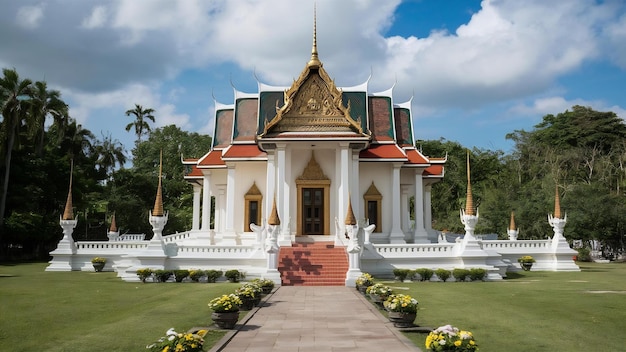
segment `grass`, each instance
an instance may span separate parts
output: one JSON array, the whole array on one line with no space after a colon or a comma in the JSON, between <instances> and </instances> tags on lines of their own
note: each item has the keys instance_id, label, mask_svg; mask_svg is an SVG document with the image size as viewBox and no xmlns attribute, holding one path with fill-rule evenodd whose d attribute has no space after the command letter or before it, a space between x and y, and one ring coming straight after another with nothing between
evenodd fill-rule
<instances>
[{"instance_id":1,"label":"grass","mask_svg":"<svg viewBox=\"0 0 626 352\"><path fill-rule=\"evenodd\" d=\"M45 272L46 263L0 265L0 351L140 351L163 335L172 326L178 331L212 324L207 302L222 293L232 293L239 283L176 283L156 284L126 283L109 272ZM481 351L624 351L624 332L626 328L626 264L605 264L581 263L582 272L530 272L514 273L501 282L443 283L434 282L388 283L395 291L410 294L420 302L416 324L436 328L447 323L473 332ZM205 351L222 337L224 332L218 331L206 336ZM407 333L410 339L424 351L425 334Z\"/></svg>"},{"instance_id":2,"label":"grass","mask_svg":"<svg viewBox=\"0 0 626 352\"><path fill-rule=\"evenodd\" d=\"M439 282L387 283L395 292L408 294L420 301L416 324L435 328L448 324L473 332L481 351L593 351L624 351L624 331L626 331L626 264L613 263L609 264L579 263L583 272L530 272L514 273L501 282L443 283ZM424 350L425 334L407 333L408 337L419 347Z\"/></svg>"},{"instance_id":3,"label":"grass","mask_svg":"<svg viewBox=\"0 0 626 352\"><path fill-rule=\"evenodd\" d=\"M14 265L0 265L0 351L70 351L74 352L89 351L140 351L160 337L170 328L183 332L194 327L211 325L210 310L207 305L209 300L223 293L231 293L240 284L224 283L211 284L201 283L178 283L148 284L124 282L111 272L45 272L46 262ZM207 350L224 335L223 331L215 330L205 336L205 349Z\"/></svg>"}]
</instances>

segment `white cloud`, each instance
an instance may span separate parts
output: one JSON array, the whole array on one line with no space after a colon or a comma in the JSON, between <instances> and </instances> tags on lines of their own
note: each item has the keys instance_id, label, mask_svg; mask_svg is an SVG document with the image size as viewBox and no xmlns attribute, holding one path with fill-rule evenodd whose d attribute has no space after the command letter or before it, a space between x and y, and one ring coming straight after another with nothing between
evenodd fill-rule
<instances>
[{"instance_id":1,"label":"white cloud","mask_svg":"<svg viewBox=\"0 0 626 352\"><path fill-rule=\"evenodd\" d=\"M27 29L34 29L38 28L42 19L43 19L45 5L46 4L42 3L34 6L23 6L18 9L16 15L16 23L20 26Z\"/></svg>"},{"instance_id":2,"label":"white cloud","mask_svg":"<svg viewBox=\"0 0 626 352\"><path fill-rule=\"evenodd\" d=\"M589 107L597 111L612 111L618 116L622 118L626 117L626 111L624 108L614 105L610 105L603 101L590 101L582 99L576 99L568 100L559 96L555 96L551 97L545 97L534 100L531 105L519 104L510 108L509 112L514 115L523 116L544 116L550 114L556 115L567 110L571 110L572 106L577 105Z\"/></svg>"},{"instance_id":3,"label":"white cloud","mask_svg":"<svg viewBox=\"0 0 626 352\"><path fill-rule=\"evenodd\" d=\"M85 18L80 25L84 28L91 29L100 28L104 26L107 19L107 8L104 6L96 6L93 10L89 17Z\"/></svg>"}]
</instances>

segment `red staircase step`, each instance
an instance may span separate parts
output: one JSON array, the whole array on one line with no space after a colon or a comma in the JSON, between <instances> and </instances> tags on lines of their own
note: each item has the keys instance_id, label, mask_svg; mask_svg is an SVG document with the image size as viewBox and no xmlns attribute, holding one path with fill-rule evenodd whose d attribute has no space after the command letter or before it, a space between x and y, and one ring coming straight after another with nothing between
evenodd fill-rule
<instances>
[{"instance_id":1,"label":"red staircase step","mask_svg":"<svg viewBox=\"0 0 626 352\"><path fill-rule=\"evenodd\" d=\"M345 285L345 276L349 267L346 253L344 248L340 247L335 247L332 242L313 242L311 243L296 243L291 247L281 247L279 255L279 269L283 285L320 286L341 286Z\"/></svg>"}]
</instances>

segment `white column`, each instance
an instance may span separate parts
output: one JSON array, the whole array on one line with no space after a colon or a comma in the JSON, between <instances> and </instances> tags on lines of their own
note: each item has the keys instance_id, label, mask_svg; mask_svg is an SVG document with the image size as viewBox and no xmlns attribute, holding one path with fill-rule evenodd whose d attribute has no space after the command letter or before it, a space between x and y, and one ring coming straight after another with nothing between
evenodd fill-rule
<instances>
[{"instance_id":1,"label":"white column","mask_svg":"<svg viewBox=\"0 0 626 352\"><path fill-rule=\"evenodd\" d=\"M225 232L230 233L234 233L235 229L234 223L235 217L235 165L228 165L227 181L226 190L226 207Z\"/></svg>"},{"instance_id":2,"label":"white column","mask_svg":"<svg viewBox=\"0 0 626 352\"><path fill-rule=\"evenodd\" d=\"M351 201L353 206L353 212L358 222L364 218L363 213L363 199L359 189L360 185L359 155L359 151L353 151L352 156L352 166L351 170L352 172L349 177L351 181L350 188L351 197Z\"/></svg>"},{"instance_id":3,"label":"white column","mask_svg":"<svg viewBox=\"0 0 626 352\"><path fill-rule=\"evenodd\" d=\"M431 243L436 243L438 240L438 235L432 227L432 184L429 183L424 186L424 200L423 204L424 208L424 225L426 230L429 235L429 239Z\"/></svg>"},{"instance_id":4,"label":"white column","mask_svg":"<svg viewBox=\"0 0 626 352\"><path fill-rule=\"evenodd\" d=\"M226 185L218 185L217 189L216 206L216 212L214 222L214 228L216 232L221 233L225 232L225 222L224 220L226 216Z\"/></svg>"},{"instance_id":5,"label":"white column","mask_svg":"<svg viewBox=\"0 0 626 352\"><path fill-rule=\"evenodd\" d=\"M392 226L389 238L390 244L394 244L407 243L404 239L404 234L401 228L401 213L400 206L401 202L400 195L400 169L403 163L394 163L392 171L392 201L391 199L392 207Z\"/></svg>"},{"instance_id":6,"label":"white column","mask_svg":"<svg viewBox=\"0 0 626 352\"><path fill-rule=\"evenodd\" d=\"M286 152L286 146L283 144L277 146L276 155L276 195L277 209L281 222L281 234L279 238L279 246L290 246L291 242L289 220L285 215L285 209L288 204L288 194L286 194L285 185ZM271 210L271 205L269 209Z\"/></svg>"},{"instance_id":7,"label":"white column","mask_svg":"<svg viewBox=\"0 0 626 352\"><path fill-rule=\"evenodd\" d=\"M268 152L267 157L266 182L266 187L267 193L265 199L265 204L264 208L265 214L265 221L269 219L275 195L276 175L275 156L272 152ZM279 217L283 217L281 213L279 213Z\"/></svg>"},{"instance_id":8,"label":"white column","mask_svg":"<svg viewBox=\"0 0 626 352\"><path fill-rule=\"evenodd\" d=\"M409 186L405 185L401 185L401 225L402 231L406 234L410 232L410 223L409 225L410 217L409 191ZM412 233L410 237L412 240Z\"/></svg>"},{"instance_id":9,"label":"white column","mask_svg":"<svg viewBox=\"0 0 626 352\"><path fill-rule=\"evenodd\" d=\"M337 180L337 189L336 213L332 220L333 222L337 221L335 228L339 227L338 231L335 234L335 244L339 245L343 243L342 237L345 230L344 220L346 216L349 196L350 194L350 186L349 182L350 174L349 147L349 143L340 143L339 147L336 151L335 158L335 167L336 169L335 176Z\"/></svg>"},{"instance_id":10,"label":"white column","mask_svg":"<svg viewBox=\"0 0 626 352\"><path fill-rule=\"evenodd\" d=\"M428 234L424 226L424 208L423 197L424 199L423 190L423 176L422 178L423 169L417 169L415 172L415 183L414 216L415 220L414 235L414 243L430 243L428 238Z\"/></svg>"},{"instance_id":11,"label":"white column","mask_svg":"<svg viewBox=\"0 0 626 352\"><path fill-rule=\"evenodd\" d=\"M193 204L192 227L192 231L198 231L200 227L200 216L201 198L202 186L195 183L193 185Z\"/></svg>"},{"instance_id":12,"label":"white column","mask_svg":"<svg viewBox=\"0 0 626 352\"><path fill-rule=\"evenodd\" d=\"M201 229L204 231L210 231L211 202L211 187L210 189L211 171L205 171L203 176L202 197L202 214Z\"/></svg>"},{"instance_id":13,"label":"white column","mask_svg":"<svg viewBox=\"0 0 626 352\"><path fill-rule=\"evenodd\" d=\"M290 190L291 170L291 162L287 162L287 160L291 160L291 150L285 150L285 162L283 165L283 178L281 186L283 190L284 203L283 208L283 213L281 217L282 231L286 239L288 238L291 242L291 232L292 226L291 211L291 194Z\"/></svg>"}]
</instances>

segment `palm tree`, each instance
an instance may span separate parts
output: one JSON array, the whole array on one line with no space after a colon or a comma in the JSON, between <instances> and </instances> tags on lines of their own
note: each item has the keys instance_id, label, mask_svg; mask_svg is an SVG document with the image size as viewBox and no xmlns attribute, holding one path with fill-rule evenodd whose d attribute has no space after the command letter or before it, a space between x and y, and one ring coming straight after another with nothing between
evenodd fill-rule
<instances>
[{"instance_id":1,"label":"palm tree","mask_svg":"<svg viewBox=\"0 0 626 352\"><path fill-rule=\"evenodd\" d=\"M68 107L66 103L60 99L60 92L56 90L48 90L46 82L37 81L34 85L31 108L31 112L33 123L29 126L30 134L35 139L37 155L41 156L43 150L45 131L45 123L48 116L53 117L53 125L58 126L59 136L59 141L63 138L62 134L67 126L69 117L68 114Z\"/></svg>"},{"instance_id":2,"label":"palm tree","mask_svg":"<svg viewBox=\"0 0 626 352\"><path fill-rule=\"evenodd\" d=\"M117 139L113 140L110 132L108 136L103 136L103 139L101 143L95 146L95 150L98 156L96 163L109 176L117 164L123 166L126 161L126 157L123 145Z\"/></svg>"},{"instance_id":3,"label":"palm tree","mask_svg":"<svg viewBox=\"0 0 626 352\"><path fill-rule=\"evenodd\" d=\"M156 111L150 108L144 109L140 104L135 104L135 108L126 111L126 116L135 115L135 121L130 123L125 127L126 131L130 131L130 129L134 127L137 138L137 143L141 142L142 135L146 134L151 130L150 126L146 120L147 119L155 123L155 118L152 114Z\"/></svg>"},{"instance_id":4,"label":"palm tree","mask_svg":"<svg viewBox=\"0 0 626 352\"><path fill-rule=\"evenodd\" d=\"M4 147L5 159L5 175L4 175L2 196L0 198L0 229L3 225L9 181L11 161L11 156L19 129L23 123L23 121L27 119L29 114L30 100L32 92L32 81L28 79L21 80L16 70L4 68L3 71L3 76L0 80L0 106L3 119L1 125L6 139Z\"/></svg>"}]
</instances>

